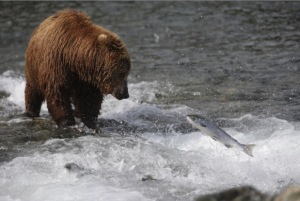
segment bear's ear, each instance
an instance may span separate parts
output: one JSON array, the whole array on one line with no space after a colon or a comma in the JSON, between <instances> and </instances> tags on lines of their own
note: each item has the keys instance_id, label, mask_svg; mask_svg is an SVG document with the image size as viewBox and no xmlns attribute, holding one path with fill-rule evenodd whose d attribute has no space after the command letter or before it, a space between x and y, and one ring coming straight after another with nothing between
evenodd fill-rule
<instances>
[{"instance_id":1,"label":"bear's ear","mask_svg":"<svg viewBox=\"0 0 300 201\"><path fill-rule=\"evenodd\" d=\"M100 34L98 37L98 41L101 42L106 41L107 37L107 35L105 34Z\"/></svg>"}]
</instances>

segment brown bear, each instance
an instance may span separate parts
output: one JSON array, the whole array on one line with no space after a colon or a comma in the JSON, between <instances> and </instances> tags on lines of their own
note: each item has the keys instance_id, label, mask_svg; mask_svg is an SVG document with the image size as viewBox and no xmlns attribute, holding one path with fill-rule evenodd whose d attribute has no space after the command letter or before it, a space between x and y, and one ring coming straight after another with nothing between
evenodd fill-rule
<instances>
[{"instance_id":1,"label":"brown bear","mask_svg":"<svg viewBox=\"0 0 300 201\"><path fill-rule=\"evenodd\" d=\"M74 125L75 121L74 116L80 118L84 124L90 128L96 128L96 120L101 108L103 96L111 94L119 100L124 99L129 97L127 85L127 79L131 66L129 55L124 44L117 35L102 27L92 23L88 16L81 12L69 9L60 11L44 20L34 31L28 45L26 52L26 79L25 98L26 110L25 115L29 117L38 117L39 115L42 102L46 99L48 110L57 125L62 127ZM73 104L75 111L71 108Z\"/></svg>"}]
</instances>

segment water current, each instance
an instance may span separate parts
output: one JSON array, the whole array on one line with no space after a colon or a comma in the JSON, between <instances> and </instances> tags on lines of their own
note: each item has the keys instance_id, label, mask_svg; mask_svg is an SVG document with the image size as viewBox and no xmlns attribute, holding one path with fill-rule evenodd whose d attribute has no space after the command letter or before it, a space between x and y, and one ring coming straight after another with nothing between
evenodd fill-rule
<instances>
[{"instance_id":1,"label":"water current","mask_svg":"<svg viewBox=\"0 0 300 201\"><path fill-rule=\"evenodd\" d=\"M294 2L30 2L0 2L0 53L1 57L0 68L0 201L8 201L117 200L121 201L160 200L169 201L180 200L192 200L201 195L236 186L251 185L265 192L274 193L290 185L300 185L300 47L300 2ZM129 77L129 99L118 101L110 95L106 97L97 123L102 133L97 133L86 128L78 120L76 128L64 129L57 128L47 110L46 104L42 108L41 117L34 120L18 116L24 111L25 65L24 54L31 33L42 20L59 10L67 7L86 11L94 22L105 27L118 34L126 44L132 60L132 70ZM255 145L252 158L235 148L229 149L195 129L187 122L185 116L194 113L209 117L233 137L242 143Z\"/></svg>"}]
</instances>

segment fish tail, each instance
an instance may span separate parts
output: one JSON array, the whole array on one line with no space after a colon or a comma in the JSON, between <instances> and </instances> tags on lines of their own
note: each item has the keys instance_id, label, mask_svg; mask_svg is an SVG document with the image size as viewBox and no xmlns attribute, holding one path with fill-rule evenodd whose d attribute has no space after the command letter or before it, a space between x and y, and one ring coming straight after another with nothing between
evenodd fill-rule
<instances>
[{"instance_id":1,"label":"fish tail","mask_svg":"<svg viewBox=\"0 0 300 201\"><path fill-rule=\"evenodd\" d=\"M253 152L252 154L253 149L255 146L255 144L246 144L248 145L244 145L244 147L243 151L250 156L253 157Z\"/></svg>"}]
</instances>

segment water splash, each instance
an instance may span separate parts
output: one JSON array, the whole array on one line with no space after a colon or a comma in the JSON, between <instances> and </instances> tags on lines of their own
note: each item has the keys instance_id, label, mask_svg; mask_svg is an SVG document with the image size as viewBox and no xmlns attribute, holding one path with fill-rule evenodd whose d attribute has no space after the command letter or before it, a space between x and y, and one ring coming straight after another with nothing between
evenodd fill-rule
<instances>
[{"instance_id":1,"label":"water splash","mask_svg":"<svg viewBox=\"0 0 300 201\"><path fill-rule=\"evenodd\" d=\"M86 133L77 138L51 139L56 130L52 124L41 127L50 133L49 137L44 140L17 145L13 148L21 150L22 155L17 155L10 160L1 163L0 174L0 200L74 200L188 200L201 194L239 185L252 185L264 191L272 192L291 184L299 184L300 178L300 163L298 159L300 152L300 130L294 123L272 117L262 118L250 114L237 118L224 118L218 120L226 131L242 143L253 143L257 145L254 150L254 159L235 149L229 149L192 129L185 119L185 114L190 113L193 109L183 105L174 105L170 107L164 107L158 104L151 104L156 98L160 84L143 82L129 85L132 94L131 98L123 101L117 101L110 97L106 98L99 122L104 122L102 131L105 135ZM24 79L15 77L11 74L0 75L1 89L9 95L1 100L12 103L22 108L24 98L18 95L24 85ZM16 127L20 124L28 125L31 120L7 119L7 128ZM10 152L10 146L0 145L0 152L4 153ZM66 168L66 164L74 164L74 168ZM118 131L122 127L123 135Z\"/></svg>"}]
</instances>

